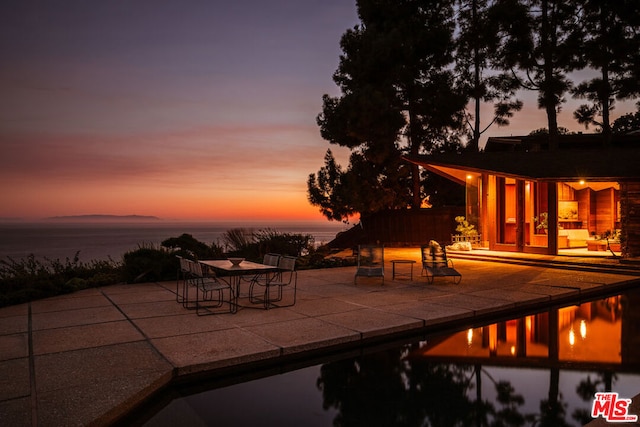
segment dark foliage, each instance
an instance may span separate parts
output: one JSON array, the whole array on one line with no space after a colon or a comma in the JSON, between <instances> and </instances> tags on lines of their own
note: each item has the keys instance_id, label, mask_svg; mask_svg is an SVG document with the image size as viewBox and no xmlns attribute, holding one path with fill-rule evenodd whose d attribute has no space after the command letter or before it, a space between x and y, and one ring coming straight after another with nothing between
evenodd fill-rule
<instances>
[{"instance_id":1,"label":"dark foliage","mask_svg":"<svg viewBox=\"0 0 640 427\"><path fill-rule=\"evenodd\" d=\"M148 247L141 247L135 250L125 253L123 257L123 274L124 280L128 283L159 281L175 279L178 266L178 262L174 253L165 250Z\"/></svg>"},{"instance_id":2,"label":"dark foliage","mask_svg":"<svg viewBox=\"0 0 640 427\"><path fill-rule=\"evenodd\" d=\"M282 255L301 256L313 251L314 241L313 236L300 234L288 233L282 233L272 229L263 229L254 234L258 247L259 252L262 256L267 253L277 253Z\"/></svg>"},{"instance_id":3,"label":"dark foliage","mask_svg":"<svg viewBox=\"0 0 640 427\"><path fill-rule=\"evenodd\" d=\"M546 111L549 147L557 150L562 129L557 120L567 94L587 99L591 105L582 105L574 115L581 124L596 124L605 135L610 134L609 115L615 101L638 98L640 83L640 13L635 0L583 0L571 2L564 0L358 0L356 4L360 23L342 35L340 63L332 78L342 93L338 96L323 95L322 111L317 118L321 136L330 143L349 148L351 155L346 169L339 168L330 150L325 157L325 166L307 180L309 202L330 220L348 221L352 217L387 210L422 207L427 197L431 203L454 204L458 201L447 199L450 191L403 157L452 151L458 153L465 138L468 151L478 151L480 137L491 125L505 126L523 105L515 96L520 89L537 91L538 107ZM480 122L481 106L493 103L493 118ZM574 71L587 71L588 79L580 83L573 80L584 74ZM628 132L629 126L622 122L613 132Z\"/></svg>"},{"instance_id":4,"label":"dark foliage","mask_svg":"<svg viewBox=\"0 0 640 427\"><path fill-rule=\"evenodd\" d=\"M57 259L53 260L49 259L39 260L32 254L25 259L17 260L10 258L6 260L0 260L0 306L5 306L72 292L82 289L122 282L122 272L120 266L112 261L94 261L87 263L79 262L79 251L73 259L67 258L63 261Z\"/></svg>"},{"instance_id":5,"label":"dark foliage","mask_svg":"<svg viewBox=\"0 0 640 427\"><path fill-rule=\"evenodd\" d=\"M9 259L0 261L0 307L27 302L32 300L54 296L92 287L111 285L117 283L134 283L175 280L179 265L177 255L188 257L192 259L218 259L230 256L241 256L254 261L261 261L265 253L273 252L299 257L298 268L315 268L341 266L345 264L335 260L326 262L325 257L329 252L329 248L315 248L313 236L300 234L282 233L275 230L267 229L255 232L244 229L234 229L227 232L229 236L250 236L241 240L245 243L231 252L224 252L220 246L214 244L210 246L186 234L164 240L159 248L143 246L124 254L122 262L109 261L93 261L85 263L79 261L79 251L72 260L68 258L64 261L46 259L38 261L33 254L22 260Z\"/></svg>"},{"instance_id":6,"label":"dark foliage","mask_svg":"<svg viewBox=\"0 0 640 427\"><path fill-rule=\"evenodd\" d=\"M223 248L215 244L208 245L195 239L192 235L184 233L178 237L173 237L162 241L161 246L172 250L178 255L198 259L208 259L219 258L223 256Z\"/></svg>"},{"instance_id":7,"label":"dark foliage","mask_svg":"<svg viewBox=\"0 0 640 427\"><path fill-rule=\"evenodd\" d=\"M637 112L624 115L614 121L612 129L613 133L620 134L626 134L632 132L640 132L640 102L638 105L639 109Z\"/></svg>"},{"instance_id":8,"label":"dark foliage","mask_svg":"<svg viewBox=\"0 0 640 427\"><path fill-rule=\"evenodd\" d=\"M351 149L350 163L345 171L336 165L330 152L325 156L325 165L317 174L311 174L307 182L309 199L330 220L346 220L354 213L374 213L382 210L403 209L408 206L419 207L425 196L418 167L403 160L403 155L459 149L464 107L466 100L462 90L457 89L454 74L449 67L453 60L454 11L452 2L443 1L389 0L382 1L358 0L357 5L361 25L346 31L341 40L342 56L333 78L343 93L338 97L323 96L323 110L317 119L322 137L331 143Z\"/></svg>"}]
</instances>

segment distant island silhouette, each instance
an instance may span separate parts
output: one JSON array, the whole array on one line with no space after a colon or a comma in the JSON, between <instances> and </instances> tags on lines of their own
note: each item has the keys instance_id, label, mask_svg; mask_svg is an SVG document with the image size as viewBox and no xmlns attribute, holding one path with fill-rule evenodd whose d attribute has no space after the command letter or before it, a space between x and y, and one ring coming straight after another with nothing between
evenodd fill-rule
<instances>
[{"instance_id":1,"label":"distant island silhouette","mask_svg":"<svg viewBox=\"0 0 640 427\"><path fill-rule=\"evenodd\" d=\"M63 221L157 221L161 219L154 216L132 215L116 215L94 214L88 215L59 216L45 218L46 220Z\"/></svg>"}]
</instances>

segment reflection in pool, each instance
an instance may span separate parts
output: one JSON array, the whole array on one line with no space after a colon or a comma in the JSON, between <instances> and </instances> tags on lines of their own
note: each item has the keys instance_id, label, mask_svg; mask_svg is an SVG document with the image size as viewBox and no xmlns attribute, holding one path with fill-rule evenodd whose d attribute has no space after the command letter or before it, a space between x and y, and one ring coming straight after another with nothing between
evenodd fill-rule
<instances>
[{"instance_id":1,"label":"reflection in pool","mask_svg":"<svg viewBox=\"0 0 640 427\"><path fill-rule=\"evenodd\" d=\"M517 426L563 426L582 425L592 420L590 412L595 391L615 391L622 397L631 398L640 393L640 347L639 343L640 311L631 309L640 306L640 292L634 291L626 294L464 330L449 335L430 337L383 350L371 352L285 373L187 395L174 399L146 422L147 426L191 425L368 426L485 426L494 425Z\"/></svg>"}]
</instances>

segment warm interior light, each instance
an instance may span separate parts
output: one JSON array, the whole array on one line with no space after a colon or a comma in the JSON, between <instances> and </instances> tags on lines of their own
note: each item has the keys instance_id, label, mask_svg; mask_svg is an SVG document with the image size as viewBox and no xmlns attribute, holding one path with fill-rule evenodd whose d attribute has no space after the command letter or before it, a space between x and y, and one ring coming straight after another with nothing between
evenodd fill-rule
<instances>
[{"instance_id":1,"label":"warm interior light","mask_svg":"<svg viewBox=\"0 0 640 427\"><path fill-rule=\"evenodd\" d=\"M586 329L586 324L585 320L581 320L580 325L580 334L582 339L585 339L587 330Z\"/></svg>"},{"instance_id":2,"label":"warm interior light","mask_svg":"<svg viewBox=\"0 0 640 427\"><path fill-rule=\"evenodd\" d=\"M467 180L471 180L473 178L472 175L469 174L466 176Z\"/></svg>"},{"instance_id":3,"label":"warm interior light","mask_svg":"<svg viewBox=\"0 0 640 427\"><path fill-rule=\"evenodd\" d=\"M572 347L575 343L575 334L572 328L569 332L569 343Z\"/></svg>"},{"instance_id":4,"label":"warm interior light","mask_svg":"<svg viewBox=\"0 0 640 427\"><path fill-rule=\"evenodd\" d=\"M585 181L583 180L581 180L579 181L580 185L584 185L585 183Z\"/></svg>"},{"instance_id":5,"label":"warm interior light","mask_svg":"<svg viewBox=\"0 0 640 427\"><path fill-rule=\"evenodd\" d=\"M467 333L467 342L469 346L471 346L473 339L473 330L474 329L470 328Z\"/></svg>"},{"instance_id":6,"label":"warm interior light","mask_svg":"<svg viewBox=\"0 0 640 427\"><path fill-rule=\"evenodd\" d=\"M510 351L511 355L515 355L516 351L516 350L515 346L511 346Z\"/></svg>"},{"instance_id":7,"label":"warm interior light","mask_svg":"<svg viewBox=\"0 0 640 427\"><path fill-rule=\"evenodd\" d=\"M497 355L498 340L497 333L497 324L492 324L490 325L489 326L489 347L490 355L493 356Z\"/></svg>"}]
</instances>

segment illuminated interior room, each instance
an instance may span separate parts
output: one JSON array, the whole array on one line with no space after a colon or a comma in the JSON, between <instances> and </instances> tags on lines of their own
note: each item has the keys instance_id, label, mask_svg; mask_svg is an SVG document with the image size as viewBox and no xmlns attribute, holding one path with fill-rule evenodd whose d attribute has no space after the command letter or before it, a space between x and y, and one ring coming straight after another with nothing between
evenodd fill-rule
<instances>
[{"instance_id":1,"label":"illuminated interior room","mask_svg":"<svg viewBox=\"0 0 640 427\"><path fill-rule=\"evenodd\" d=\"M640 226L640 214L632 207L640 202L640 172L636 165L640 163L640 151L634 148L640 146L640 137L623 138L613 147L602 148L600 139L591 138L592 135L573 135L562 139L558 150L548 150L539 141L539 137L490 138L483 152L475 153L424 155L406 159L466 187L466 217L482 237L478 247L492 250L556 255L561 254L580 254L631 257L640 256L640 243L634 230Z\"/></svg>"}]
</instances>

